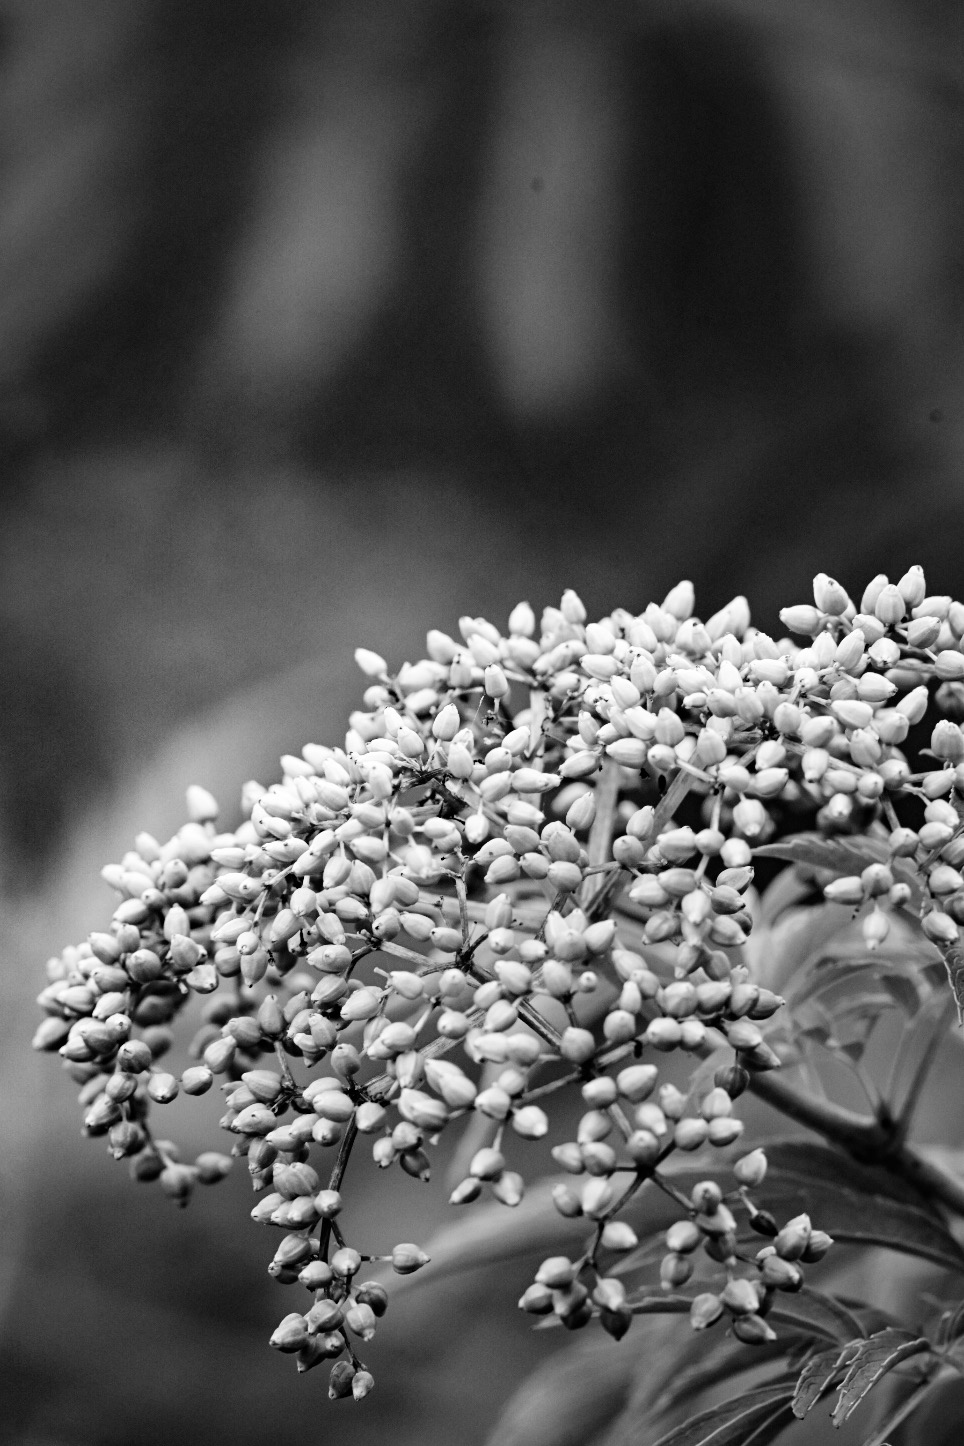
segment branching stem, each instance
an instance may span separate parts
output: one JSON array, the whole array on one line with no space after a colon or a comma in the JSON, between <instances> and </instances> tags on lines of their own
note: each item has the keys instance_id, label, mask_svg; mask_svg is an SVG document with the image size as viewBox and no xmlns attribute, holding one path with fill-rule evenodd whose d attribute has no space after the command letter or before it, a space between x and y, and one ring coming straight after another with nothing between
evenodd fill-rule
<instances>
[{"instance_id":1,"label":"branching stem","mask_svg":"<svg viewBox=\"0 0 964 1446\"><path fill-rule=\"evenodd\" d=\"M893 1129L885 1129L879 1121L855 1113L831 1102L800 1093L785 1081L768 1073L752 1076L750 1086L755 1094L780 1112L820 1134L826 1139L841 1146L859 1162L882 1167L912 1185L922 1193L937 1200L957 1215L964 1217L964 1181L934 1161L928 1160L912 1147L901 1140Z\"/></svg>"}]
</instances>

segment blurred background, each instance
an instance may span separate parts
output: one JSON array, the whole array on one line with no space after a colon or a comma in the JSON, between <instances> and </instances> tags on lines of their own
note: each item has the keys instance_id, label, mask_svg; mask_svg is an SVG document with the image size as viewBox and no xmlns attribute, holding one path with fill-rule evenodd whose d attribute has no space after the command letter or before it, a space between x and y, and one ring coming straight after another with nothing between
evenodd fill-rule
<instances>
[{"instance_id":1,"label":"blurred background","mask_svg":"<svg viewBox=\"0 0 964 1446\"><path fill-rule=\"evenodd\" d=\"M97 872L144 827L164 838L181 822L185 784L203 782L232 810L244 778L273 779L279 752L338 737L362 689L351 651L363 643L397 663L422 656L425 630L480 611L500 623L520 597L540 608L574 585L593 613L643 605L688 575L704 616L743 591L764 628L825 569L858 592L873 573L923 563L933 592L964 592L964 12L950 0L324 0L140 0L0 0L0 733L0 911L4 1008L0 1015L0 1369L4 1438L31 1446L152 1446L156 1442L303 1440L482 1443L513 1386L556 1344L513 1318L525 1270L417 1292L386 1321L377 1392L363 1408L328 1407L323 1370L299 1380L265 1340L288 1304L264 1273L269 1243L247 1222L248 1186L239 1178L179 1213L80 1138L74 1088L27 1049L45 958L106 919L110 900ZM388 1209L360 1172L358 1210L374 1231L421 1239L444 1214L441 1191L395 1181Z\"/></svg>"}]
</instances>

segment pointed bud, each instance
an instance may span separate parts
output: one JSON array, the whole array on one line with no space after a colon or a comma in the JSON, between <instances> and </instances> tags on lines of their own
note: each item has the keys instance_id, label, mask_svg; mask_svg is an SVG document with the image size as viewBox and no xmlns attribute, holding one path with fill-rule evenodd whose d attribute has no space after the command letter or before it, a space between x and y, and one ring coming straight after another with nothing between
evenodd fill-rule
<instances>
[{"instance_id":1,"label":"pointed bud","mask_svg":"<svg viewBox=\"0 0 964 1446\"><path fill-rule=\"evenodd\" d=\"M757 1187L762 1183L765 1177L767 1168L767 1160L763 1149L757 1149L735 1162L733 1169L734 1174L741 1185L749 1187Z\"/></svg>"},{"instance_id":2,"label":"pointed bud","mask_svg":"<svg viewBox=\"0 0 964 1446\"><path fill-rule=\"evenodd\" d=\"M694 1330L703 1330L711 1326L723 1316L724 1308L719 1296L706 1292L696 1296L692 1302L690 1309L690 1321Z\"/></svg>"},{"instance_id":3,"label":"pointed bud","mask_svg":"<svg viewBox=\"0 0 964 1446\"><path fill-rule=\"evenodd\" d=\"M566 622L578 625L584 623L587 615L585 607L577 593L572 589L567 589L563 592L560 608L562 615Z\"/></svg>"},{"instance_id":4,"label":"pointed bud","mask_svg":"<svg viewBox=\"0 0 964 1446\"><path fill-rule=\"evenodd\" d=\"M818 573L813 580L813 592L816 605L821 612L835 616L842 616L851 605L850 599L845 590L836 580L823 573Z\"/></svg>"},{"instance_id":5,"label":"pointed bud","mask_svg":"<svg viewBox=\"0 0 964 1446\"><path fill-rule=\"evenodd\" d=\"M428 1263L431 1258L416 1245L408 1243L394 1245L391 1255L391 1263L394 1270L401 1275L414 1273Z\"/></svg>"},{"instance_id":6,"label":"pointed bud","mask_svg":"<svg viewBox=\"0 0 964 1446\"><path fill-rule=\"evenodd\" d=\"M957 724L947 719L941 719L936 724L931 735L931 748L936 757L942 761L956 764L964 760L964 734Z\"/></svg>"},{"instance_id":7,"label":"pointed bud","mask_svg":"<svg viewBox=\"0 0 964 1446\"><path fill-rule=\"evenodd\" d=\"M757 1314L750 1314L734 1320L732 1327L734 1336L741 1341L748 1344L760 1344L769 1343L777 1339L776 1334L761 1316Z\"/></svg>"},{"instance_id":8,"label":"pointed bud","mask_svg":"<svg viewBox=\"0 0 964 1446\"><path fill-rule=\"evenodd\" d=\"M330 1372L328 1394L330 1400L343 1399L353 1395L353 1383L356 1372L354 1366L348 1361L337 1361Z\"/></svg>"},{"instance_id":9,"label":"pointed bud","mask_svg":"<svg viewBox=\"0 0 964 1446\"><path fill-rule=\"evenodd\" d=\"M688 580L683 580L673 587L663 600L662 611L666 612L679 621L685 621L691 616L695 607L695 590L692 582Z\"/></svg>"},{"instance_id":10,"label":"pointed bud","mask_svg":"<svg viewBox=\"0 0 964 1446\"><path fill-rule=\"evenodd\" d=\"M812 637L818 632L822 624L822 619L820 609L804 604L782 608L779 614L780 620L789 632Z\"/></svg>"},{"instance_id":11,"label":"pointed bud","mask_svg":"<svg viewBox=\"0 0 964 1446\"><path fill-rule=\"evenodd\" d=\"M199 823L213 822L217 818L220 811L218 802L208 790L198 785L190 785L186 792L186 799L188 815L192 822Z\"/></svg>"},{"instance_id":12,"label":"pointed bud","mask_svg":"<svg viewBox=\"0 0 964 1446\"><path fill-rule=\"evenodd\" d=\"M897 587L908 610L918 607L923 601L926 596L926 583L923 568L919 565L914 565L898 580Z\"/></svg>"},{"instance_id":13,"label":"pointed bud","mask_svg":"<svg viewBox=\"0 0 964 1446\"><path fill-rule=\"evenodd\" d=\"M801 1214L788 1222L779 1232L773 1241L777 1254L787 1260L796 1260L802 1255L809 1241L812 1231L809 1215Z\"/></svg>"},{"instance_id":14,"label":"pointed bud","mask_svg":"<svg viewBox=\"0 0 964 1446\"><path fill-rule=\"evenodd\" d=\"M800 1259L806 1263L815 1263L825 1256L833 1244L833 1238L825 1232L820 1230L812 1230L807 1245Z\"/></svg>"}]
</instances>

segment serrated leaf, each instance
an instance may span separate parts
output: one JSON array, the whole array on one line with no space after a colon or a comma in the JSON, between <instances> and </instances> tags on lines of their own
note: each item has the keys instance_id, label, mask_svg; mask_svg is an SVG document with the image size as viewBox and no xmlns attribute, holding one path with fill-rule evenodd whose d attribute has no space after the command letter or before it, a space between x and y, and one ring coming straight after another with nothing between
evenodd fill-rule
<instances>
[{"instance_id":1,"label":"serrated leaf","mask_svg":"<svg viewBox=\"0 0 964 1446\"><path fill-rule=\"evenodd\" d=\"M848 1343L843 1350L835 1349L822 1351L813 1356L804 1364L798 1379L791 1405L793 1415L799 1419L803 1418L825 1392L848 1356L851 1345L855 1348L856 1343Z\"/></svg>"},{"instance_id":2,"label":"serrated leaf","mask_svg":"<svg viewBox=\"0 0 964 1446\"><path fill-rule=\"evenodd\" d=\"M660 1439L655 1446L745 1446L751 1441L761 1446L788 1420L793 1388L785 1380L750 1392L695 1416Z\"/></svg>"},{"instance_id":3,"label":"serrated leaf","mask_svg":"<svg viewBox=\"0 0 964 1446\"><path fill-rule=\"evenodd\" d=\"M941 949L951 990L957 1009L959 1025L964 1024L964 953L958 945Z\"/></svg>"},{"instance_id":4,"label":"serrated leaf","mask_svg":"<svg viewBox=\"0 0 964 1446\"><path fill-rule=\"evenodd\" d=\"M930 1342L922 1337L915 1337L909 1332L893 1328L888 1328L858 1343L849 1361L846 1375L839 1389L839 1396L831 1418L835 1426L841 1425L881 1377L902 1361L931 1349Z\"/></svg>"}]
</instances>

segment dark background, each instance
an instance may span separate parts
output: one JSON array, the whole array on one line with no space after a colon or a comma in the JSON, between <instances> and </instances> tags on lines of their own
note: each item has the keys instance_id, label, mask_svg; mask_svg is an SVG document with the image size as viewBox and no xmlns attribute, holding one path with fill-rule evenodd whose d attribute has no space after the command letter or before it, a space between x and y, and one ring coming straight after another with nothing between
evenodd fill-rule
<instances>
[{"instance_id":1,"label":"dark background","mask_svg":"<svg viewBox=\"0 0 964 1446\"><path fill-rule=\"evenodd\" d=\"M650 3L216 0L0 0L0 732L0 920L4 929L0 1147L3 1430L25 1446L150 1446L156 1442L300 1440L480 1442L524 1369L552 1349L513 1316L520 1280L485 1275L400 1302L381 1353L378 1392L364 1408L327 1407L322 1370L302 1379L264 1342L290 1301L263 1274L269 1242L247 1222L243 1180L178 1213L81 1139L71 1087L24 1048L45 957L104 920L110 901L96 874L143 826L165 838L180 821L184 785L202 781L232 807L245 777L273 778L279 752L337 738L361 689L351 649L365 643L397 662L422 655L425 630L481 611L500 623L520 596L540 607L574 585L594 613L642 605L688 575L705 616L742 591L764 627L824 569L858 592L873 573L924 563L932 592L963 591L964 22L957 0L679 0ZM395 1180L357 1205L372 1230L419 1238L442 1213L442 1192Z\"/></svg>"}]
</instances>

